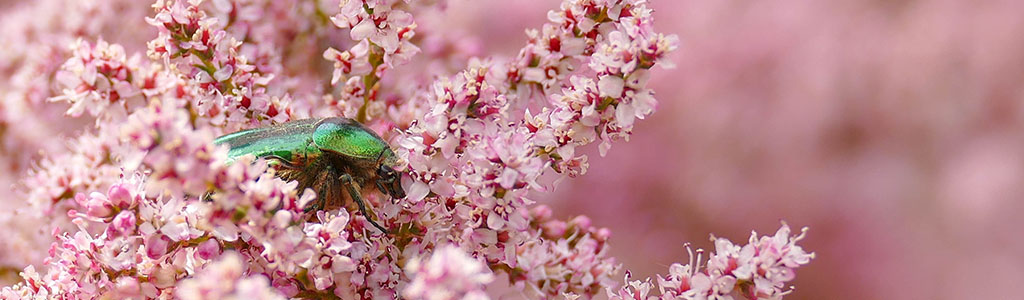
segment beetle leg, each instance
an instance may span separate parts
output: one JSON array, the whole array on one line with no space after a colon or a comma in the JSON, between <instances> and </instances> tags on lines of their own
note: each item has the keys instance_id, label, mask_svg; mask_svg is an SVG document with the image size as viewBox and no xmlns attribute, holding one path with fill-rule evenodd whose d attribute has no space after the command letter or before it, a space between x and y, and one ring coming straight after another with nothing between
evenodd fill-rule
<instances>
[{"instance_id":1,"label":"beetle leg","mask_svg":"<svg viewBox=\"0 0 1024 300\"><path fill-rule=\"evenodd\" d=\"M330 192L334 189L328 188L327 182L323 182L318 185L317 191L317 198L314 202L309 208L313 211L318 211L323 210L326 205L327 198L330 197Z\"/></svg>"},{"instance_id":2,"label":"beetle leg","mask_svg":"<svg viewBox=\"0 0 1024 300\"><path fill-rule=\"evenodd\" d=\"M287 180L299 180L298 191L303 193L307 187L313 189L316 193L316 200L301 210L307 212L322 210L327 204L327 200L331 197L328 193L335 189L334 183L334 179L337 175L331 166L323 166L321 161L315 160L307 165L299 171L284 173L289 176L282 177Z\"/></svg>"},{"instance_id":3,"label":"beetle leg","mask_svg":"<svg viewBox=\"0 0 1024 300\"><path fill-rule=\"evenodd\" d=\"M386 190L384 186L380 181L376 181L376 185L378 190L381 194L386 195L387 198L393 203L394 203L394 199L388 191L389 190Z\"/></svg>"},{"instance_id":4,"label":"beetle leg","mask_svg":"<svg viewBox=\"0 0 1024 300\"><path fill-rule=\"evenodd\" d=\"M360 211L369 222L374 226L385 234L390 232L374 221L372 217L367 212L366 206L364 200L363 200L359 191L360 190L359 186L352 177L351 175L347 174L343 174L340 178L342 182L345 186L348 191L351 198L356 202L358 206Z\"/></svg>"},{"instance_id":5,"label":"beetle leg","mask_svg":"<svg viewBox=\"0 0 1024 300\"><path fill-rule=\"evenodd\" d=\"M309 206L304 209L305 212L316 211L324 209L328 200L333 196L332 193L337 189L335 180L336 174L335 170L329 166L325 166L321 172L309 179L312 186L309 186L316 191L317 196L315 201ZM308 174L313 169L317 168L317 164L311 164L307 169L306 173Z\"/></svg>"}]
</instances>

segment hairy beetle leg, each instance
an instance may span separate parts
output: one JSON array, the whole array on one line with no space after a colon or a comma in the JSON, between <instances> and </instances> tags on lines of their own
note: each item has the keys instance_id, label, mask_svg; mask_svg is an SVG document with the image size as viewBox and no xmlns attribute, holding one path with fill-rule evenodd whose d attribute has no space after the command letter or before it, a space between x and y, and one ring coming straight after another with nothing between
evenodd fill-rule
<instances>
[{"instance_id":1,"label":"hairy beetle leg","mask_svg":"<svg viewBox=\"0 0 1024 300\"><path fill-rule=\"evenodd\" d=\"M326 206L328 199L333 199L331 192L335 191L336 187L334 185L335 181L331 179L337 174L333 167L329 166L325 167L323 172L319 173L319 178L315 180L314 189L316 189L316 200L310 205L305 208L303 212L318 211L324 209Z\"/></svg>"},{"instance_id":2,"label":"hairy beetle leg","mask_svg":"<svg viewBox=\"0 0 1024 300\"><path fill-rule=\"evenodd\" d=\"M326 184L322 184L316 192L316 198L311 205L308 205L304 210L304 212L318 211L323 209L325 207L325 203L328 196L329 188L326 188Z\"/></svg>"}]
</instances>

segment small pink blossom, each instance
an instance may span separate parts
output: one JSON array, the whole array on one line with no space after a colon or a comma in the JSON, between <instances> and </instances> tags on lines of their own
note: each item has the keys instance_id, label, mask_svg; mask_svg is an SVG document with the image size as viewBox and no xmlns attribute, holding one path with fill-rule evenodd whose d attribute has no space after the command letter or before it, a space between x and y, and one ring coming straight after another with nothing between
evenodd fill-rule
<instances>
[{"instance_id":1,"label":"small pink blossom","mask_svg":"<svg viewBox=\"0 0 1024 300\"><path fill-rule=\"evenodd\" d=\"M234 253L226 253L215 262L208 264L193 278L185 279L179 282L175 294L179 299L232 299L241 300L286 299L274 289L267 278L259 275L243 276L245 267L240 256Z\"/></svg>"},{"instance_id":2,"label":"small pink blossom","mask_svg":"<svg viewBox=\"0 0 1024 300\"><path fill-rule=\"evenodd\" d=\"M206 259L212 259L217 256L221 253L221 247L218 242L218 241L214 239L210 239L199 244L196 250L196 253L199 258Z\"/></svg>"},{"instance_id":3,"label":"small pink blossom","mask_svg":"<svg viewBox=\"0 0 1024 300\"><path fill-rule=\"evenodd\" d=\"M412 280L402 293L404 297L411 299L441 300L458 299L489 299L484 292L484 286L493 281L493 276L483 263L474 259L458 248L450 245L439 248L428 258L415 259L409 262L405 268L407 274Z\"/></svg>"},{"instance_id":4,"label":"small pink blossom","mask_svg":"<svg viewBox=\"0 0 1024 300\"><path fill-rule=\"evenodd\" d=\"M94 192L86 196L83 194L79 194L75 196L75 200L81 207L85 208L88 215L95 217L107 217L112 211L112 206L108 198L103 193Z\"/></svg>"},{"instance_id":5,"label":"small pink blossom","mask_svg":"<svg viewBox=\"0 0 1024 300\"><path fill-rule=\"evenodd\" d=\"M63 87L61 96L53 97L49 101L68 101L71 105L67 111L68 115L79 117L85 110L95 117L102 113L124 115L126 110L142 105L143 101L140 95L143 84L137 80L143 79L139 55L134 55L130 58L126 58L125 48L117 44L110 44L100 39L94 46L80 38L72 47L74 56L68 59L62 66L55 76L57 81ZM120 109L107 109L112 104L120 104Z\"/></svg>"},{"instance_id":6,"label":"small pink blossom","mask_svg":"<svg viewBox=\"0 0 1024 300\"><path fill-rule=\"evenodd\" d=\"M332 48L328 48L323 55L324 59L334 62L334 72L331 80L331 84L337 84L343 78L350 76L361 76L370 74L373 67L368 60L369 42L365 40L359 42L350 49L342 52Z\"/></svg>"},{"instance_id":7,"label":"small pink blossom","mask_svg":"<svg viewBox=\"0 0 1024 300\"><path fill-rule=\"evenodd\" d=\"M128 210L124 210L119 213L113 220L111 224L109 225L107 233L110 234L116 234L128 236L134 234L134 230L136 229L137 225L136 226L137 219L133 211Z\"/></svg>"},{"instance_id":8,"label":"small pink blossom","mask_svg":"<svg viewBox=\"0 0 1024 300\"><path fill-rule=\"evenodd\" d=\"M145 244L146 254L149 258L154 259L158 259L167 253L171 240L163 235L150 235L146 240Z\"/></svg>"}]
</instances>

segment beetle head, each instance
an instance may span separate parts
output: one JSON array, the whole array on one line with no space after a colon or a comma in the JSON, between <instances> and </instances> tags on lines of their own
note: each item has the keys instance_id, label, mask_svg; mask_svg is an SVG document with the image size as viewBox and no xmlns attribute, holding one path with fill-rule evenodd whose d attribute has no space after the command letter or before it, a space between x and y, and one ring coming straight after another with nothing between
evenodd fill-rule
<instances>
[{"instance_id":1,"label":"beetle head","mask_svg":"<svg viewBox=\"0 0 1024 300\"><path fill-rule=\"evenodd\" d=\"M385 164L380 164L376 172L377 174L377 178L376 185L379 191L386 193L392 197L398 199L406 197L404 190L401 185L399 173L389 166Z\"/></svg>"}]
</instances>

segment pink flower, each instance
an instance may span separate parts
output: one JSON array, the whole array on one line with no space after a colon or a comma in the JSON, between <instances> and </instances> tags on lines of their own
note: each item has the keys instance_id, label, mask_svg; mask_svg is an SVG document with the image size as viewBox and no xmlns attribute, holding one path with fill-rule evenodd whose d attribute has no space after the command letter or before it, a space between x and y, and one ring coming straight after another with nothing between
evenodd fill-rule
<instances>
[{"instance_id":1,"label":"pink flower","mask_svg":"<svg viewBox=\"0 0 1024 300\"><path fill-rule=\"evenodd\" d=\"M86 209L86 213L91 216L98 217L107 217L111 212L112 205L105 195L97 192L93 192L88 196L81 194L76 195L75 198L76 202L82 207Z\"/></svg>"},{"instance_id":2,"label":"pink flower","mask_svg":"<svg viewBox=\"0 0 1024 300\"><path fill-rule=\"evenodd\" d=\"M266 277L258 275L244 276L245 267L241 258L238 254L229 252L223 255L215 262L208 264L193 278L185 279L179 282L174 295L182 299L227 299L244 300L283 299L286 298L274 289Z\"/></svg>"},{"instance_id":3,"label":"pink flower","mask_svg":"<svg viewBox=\"0 0 1024 300\"><path fill-rule=\"evenodd\" d=\"M142 83L136 81L145 78L141 76L140 63L141 58L137 55L127 58L123 47L100 40L94 46L80 38L72 47L74 55L65 62L55 76L57 81L63 87L61 96L53 97L49 101L68 101L71 105L67 111L68 115L79 117L85 110L94 116L105 114L117 114L124 115L126 111L138 106L143 103L140 97ZM119 109L108 108L112 103L121 105Z\"/></svg>"},{"instance_id":4,"label":"pink flower","mask_svg":"<svg viewBox=\"0 0 1024 300\"><path fill-rule=\"evenodd\" d=\"M115 184L110 187L107 193L110 201L113 206L123 209L126 209L134 206L138 203L137 195L133 195L132 191L131 191L123 184Z\"/></svg>"},{"instance_id":5,"label":"pink flower","mask_svg":"<svg viewBox=\"0 0 1024 300\"><path fill-rule=\"evenodd\" d=\"M406 265L405 270L411 281L402 293L404 297L411 299L441 300L458 299L489 299L484 292L484 286L493 281L493 276L483 263L472 258L457 247L449 245L437 249L429 258L414 259Z\"/></svg>"},{"instance_id":6,"label":"pink flower","mask_svg":"<svg viewBox=\"0 0 1024 300\"><path fill-rule=\"evenodd\" d=\"M419 48L412 44L410 40L414 34L415 25L411 14L405 11L392 8L396 1L376 1L352 0L341 2L341 13L330 18L338 28L349 28L351 40L360 41L368 41L381 48L384 52L383 60L389 68L407 61L409 57L419 52Z\"/></svg>"},{"instance_id":7,"label":"pink flower","mask_svg":"<svg viewBox=\"0 0 1024 300\"><path fill-rule=\"evenodd\" d=\"M221 253L221 247L218 242L218 241L214 239L210 239L199 244L196 250L196 253L199 258L206 259L213 259Z\"/></svg>"},{"instance_id":8,"label":"pink flower","mask_svg":"<svg viewBox=\"0 0 1024 300\"><path fill-rule=\"evenodd\" d=\"M331 84L337 84L339 80L348 76L361 76L370 74L373 67L368 60L369 42L365 40L359 42L349 50L341 52L333 48L328 48L323 54L324 59L334 62L334 72L331 80Z\"/></svg>"},{"instance_id":9,"label":"pink flower","mask_svg":"<svg viewBox=\"0 0 1024 300\"><path fill-rule=\"evenodd\" d=\"M154 259L158 259L167 253L170 243L170 239L163 235L150 235L146 240L145 244L146 254L149 258Z\"/></svg>"},{"instance_id":10,"label":"pink flower","mask_svg":"<svg viewBox=\"0 0 1024 300\"><path fill-rule=\"evenodd\" d=\"M137 226L136 224L137 220L135 215L133 211L128 210L124 210L119 213L114 219L108 228L107 234L116 234L123 235L127 236L133 234Z\"/></svg>"}]
</instances>

